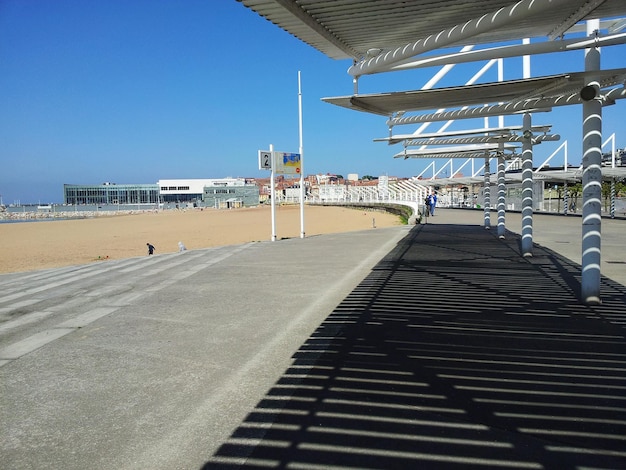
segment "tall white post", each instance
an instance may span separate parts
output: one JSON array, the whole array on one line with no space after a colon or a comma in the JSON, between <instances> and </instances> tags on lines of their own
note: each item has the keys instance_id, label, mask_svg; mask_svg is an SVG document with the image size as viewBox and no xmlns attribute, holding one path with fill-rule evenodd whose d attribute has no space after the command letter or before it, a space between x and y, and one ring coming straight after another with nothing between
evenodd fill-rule
<instances>
[{"instance_id":1,"label":"tall white post","mask_svg":"<svg viewBox=\"0 0 626 470\"><path fill-rule=\"evenodd\" d=\"M503 82L504 80L504 68L503 59L501 58L499 59L498 60L498 82ZM500 115L499 117L498 115L498 124L500 128L504 128L504 115Z\"/></svg>"},{"instance_id":2,"label":"tall white post","mask_svg":"<svg viewBox=\"0 0 626 470\"><path fill-rule=\"evenodd\" d=\"M533 253L533 156L531 116L529 112L523 115L523 131L522 154L522 237L521 241L522 255L529 258Z\"/></svg>"},{"instance_id":3,"label":"tall white post","mask_svg":"<svg viewBox=\"0 0 626 470\"><path fill-rule=\"evenodd\" d=\"M299 114L299 143L300 165L300 211L301 227L300 238L305 238L304 212L304 199L305 195L304 184L304 173L303 150L303 141L302 106L301 77L300 71L298 71L298 92Z\"/></svg>"},{"instance_id":4,"label":"tall white post","mask_svg":"<svg viewBox=\"0 0 626 470\"><path fill-rule=\"evenodd\" d=\"M601 172L602 120L602 107L598 96L585 96L583 103L583 168L582 183L583 187L582 242L582 259L581 292L582 301L588 305L596 305L600 303L601 260L601 190L602 176ZM585 71L600 71L600 50L596 47L585 50ZM591 20L587 22L587 36L595 35L599 27L599 20ZM592 78L586 87L586 92L594 89L599 90L598 84Z\"/></svg>"},{"instance_id":5,"label":"tall white post","mask_svg":"<svg viewBox=\"0 0 626 470\"><path fill-rule=\"evenodd\" d=\"M531 66L530 55L524 55L523 58L523 78L530 78L531 74ZM529 45L530 43L530 38L524 38L521 42L525 45Z\"/></svg>"},{"instance_id":6,"label":"tall white post","mask_svg":"<svg viewBox=\"0 0 626 470\"><path fill-rule=\"evenodd\" d=\"M270 153L271 167L270 188L271 208L271 241L276 241L276 233L275 210L275 162L274 149L273 144L270 144L269 149Z\"/></svg>"}]
</instances>

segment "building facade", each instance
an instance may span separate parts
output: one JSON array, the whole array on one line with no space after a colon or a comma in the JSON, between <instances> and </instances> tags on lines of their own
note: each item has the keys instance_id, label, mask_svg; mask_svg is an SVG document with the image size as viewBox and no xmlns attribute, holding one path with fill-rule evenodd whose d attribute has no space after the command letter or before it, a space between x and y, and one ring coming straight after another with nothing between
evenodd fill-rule
<instances>
[{"instance_id":1,"label":"building facade","mask_svg":"<svg viewBox=\"0 0 626 470\"><path fill-rule=\"evenodd\" d=\"M250 183L243 178L231 179L225 179L211 180L203 187L203 204L208 207L222 208L234 208L252 206L258 205L260 201L260 193L259 188L255 183Z\"/></svg>"},{"instance_id":2,"label":"building facade","mask_svg":"<svg viewBox=\"0 0 626 470\"><path fill-rule=\"evenodd\" d=\"M117 184L108 182L100 185L80 185L64 184L64 204L69 205L117 205L140 204L159 204L159 187L155 184Z\"/></svg>"},{"instance_id":3,"label":"building facade","mask_svg":"<svg viewBox=\"0 0 626 470\"><path fill-rule=\"evenodd\" d=\"M105 183L98 185L80 185L64 184L64 205L95 205L100 206L123 205L157 205L161 204L172 205L189 205L222 208L229 208L255 206L259 204L259 188L255 183L244 178L225 178L221 179L176 179L160 180L155 184L125 184Z\"/></svg>"}]
</instances>

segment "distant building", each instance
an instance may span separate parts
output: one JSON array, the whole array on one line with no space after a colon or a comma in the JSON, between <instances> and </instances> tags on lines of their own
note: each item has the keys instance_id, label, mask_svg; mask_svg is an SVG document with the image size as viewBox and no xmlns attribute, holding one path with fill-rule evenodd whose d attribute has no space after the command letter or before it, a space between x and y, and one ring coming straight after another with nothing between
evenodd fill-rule
<instances>
[{"instance_id":1,"label":"distant building","mask_svg":"<svg viewBox=\"0 0 626 470\"><path fill-rule=\"evenodd\" d=\"M168 203L197 203L203 200L205 186L212 185L214 181L219 181L214 179L164 179L157 182L160 192L161 202ZM224 180L226 182L233 181L230 177Z\"/></svg>"},{"instance_id":2,"label":"distant building","mask_svg":"<svg viewBox=\"0 0 626 470\"><path fill-rule=\"evenodd\" d=\"M219 208L236 208L259 205L260 200L260 192L257 184L248 182L243 178L224 178L226 179L207 180L203 188L203 203L205 206Z\"/></svg>"},{"instance_id":3,"label":"distant building","mask_svg":"<svg viewBox=\"0 0 626 470\"><path fill-rule=\"evenodd\" d=\"M100 185L78 185L64 184L64 203L68 205L114 205L137 204L158 204L159 200L159 186L156 184L118 184L106 182Z\"/></svg>"},{"instance_id":4,"label":"distant building","mask_svg":"<svg viewBox=\"0 0 626 470\"><path fill-rule=\"evenodd\" d=\"M331 202L344 201L346 197L347 191L346 186L342 184L341 185L335 184L320 184L318 190L318 197L320 202Z\"/></svg>"},{"instance_id":5,"label":"distant building","mask_svg":"<svg viewBox=\"0 0 626 470\"><path fill-rule=\"evenodd\" d=\"M259 204L259 189L253 180L247 180L243 178L225 178L221 179L174 179L160 180L155 184L126 184L104 183L100 185L64 185L64 203L68 205L97 205L101 206L112 205L161 204L180 204L224 208L255 206Z\"/></svg>"}]
</instances>

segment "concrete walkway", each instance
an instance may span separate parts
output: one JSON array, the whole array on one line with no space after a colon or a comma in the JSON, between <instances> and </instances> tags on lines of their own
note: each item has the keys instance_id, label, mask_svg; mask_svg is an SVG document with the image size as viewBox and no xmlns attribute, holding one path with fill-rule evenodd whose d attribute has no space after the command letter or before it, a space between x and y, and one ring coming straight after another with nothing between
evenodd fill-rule
<instances>
[{"instance_id":1,"label":"concrete walkway","mask_svg":"<svg viewBox=\"0 0 626 470\"><path fill-rule=\"evenodd\" d=\"M581 231L566 230L536 249L532 260L522 259L514 232L502 240L481 227L481 212L440 210L428 224L196 251L0 277L0 401L0 450L4 468L186 469L211 468L490 468L626 468L626 410L626 289L619 275L602 280L603 304L592 308L577 302L580 266L550 248L574 245ZM563 227L565 218L549 217L536 224L535 240L552 238L543 227ZM624 262L622 250L613 253L608 243L605 259Z\"/></svg>"}]
</instances>

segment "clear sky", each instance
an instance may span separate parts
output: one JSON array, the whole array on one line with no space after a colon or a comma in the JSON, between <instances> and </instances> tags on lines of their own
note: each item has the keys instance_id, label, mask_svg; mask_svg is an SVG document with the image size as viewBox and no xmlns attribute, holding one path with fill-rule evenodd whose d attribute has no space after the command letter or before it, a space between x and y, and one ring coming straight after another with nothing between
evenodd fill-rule
<instances>
[{"instance_id":1,"label":"clear sky","mask_svg":"<svg viewBox=\"0 0 626 470\"><path fill-rule=\"evenodd\" d=\"M301 70L304 123L304 174L320 173L405 176L418 175L429 161L392 159L401 148L371 141L387 135L386 118L342 109L321 101L322 97L352 94L352 79L347 73L350 61L333 61L233 0L117 0L95 1L73 0L0 0L0 193L4 203L63 202L63 184L156 183L159 179L182 178L267 177L269 172L258 170L257 150L268 149L271 142L278 151L298 152L298 74ZM580 163L582 106L574 106L535 116L534 124L551 124L568 144L570 163ZM360 93L420 89L438 69L421 69L361 78ZM533 58L533 76L584 70L583 51ZM617 147L624 147L624 103L604 108L604 136L617 132ZM457 66L440 86L461 85L484 64L478 63ZM625 67L626 46L618 46L602 49L602 68ZM505 60L505 79L521 78L521 59ZM535 148L535 164L540 163L563 142L541 144ZM457 122L449 130L482 127L483 120ZM506 117L506 124L521 124L521 117ZM481 81L496 81L495 68ZM411 133L416 127L402 126L396 132ZM554 158L562 164L562 153Z\"/></svg>"}]
</instances>

